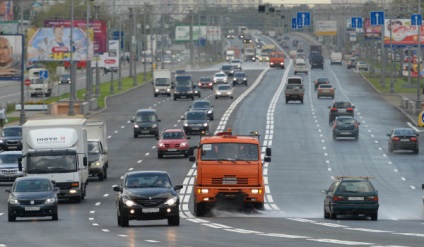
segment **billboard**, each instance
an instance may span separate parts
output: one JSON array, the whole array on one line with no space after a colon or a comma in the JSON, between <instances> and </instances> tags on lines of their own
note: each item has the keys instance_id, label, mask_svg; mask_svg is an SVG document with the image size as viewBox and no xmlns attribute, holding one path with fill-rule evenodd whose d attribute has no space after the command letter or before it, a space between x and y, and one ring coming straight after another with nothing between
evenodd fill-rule
<instances>
[{"instance_id":1,"label":"billboard","mask_svg":"<svg viewBox=\"0 0 424 247\"><path fill-rule=\"evenodd\" d=\"M391 45L399 47L400 46L406 46L417 45L418 41L418 26L412 25L410 19L385 19L384 24L385 22L384 29L384 43L387 47ZM421 35L420 40L422 46L424 43L424 29L421 25ZM390 42L390 32L392 38Z\"/></svg>"},{"instance_id":2,"label":"billboard","mask_svg":"<svg viewBox=\"0 0 424 247\"><path fill-rule=\"evenodd\" d=\"M23 81L23 62L24 61L23 50L24 44L23 35L10 35L4 34L6 35L0 35L0 80L6 80Z\"/></svg>"},{"instance_id":3,"label":"billboard","mask_svg":"<svg viewBox=\"0 0 424 247\"><path fill-rule=\"evenodd\" d=\"M175 41L178 42L186 42L190 41L190 26L176 26L175 31ZM197 41L200 37L206 37L207 33L207 29L206 26L193 26L193 33L192 37L193 41Z\"/></svg>"},{"instance_id":4,"label":"billboard","mask_svg":"<svg viewBox=\"0 0 424 247\"><path fill-rule=\"evenodd\" d=\"M106 21L100 20L90 20L89 23L89 27L93 28L94 36L94 52L99 53L103 53L107 51L107 43L108 39L107 32L107 25ZM45 20L44 22L44 26L47 27L51 27L62 26L67 28L71 28L70 21L71 20ZM73 25L74 23L74 27L77 27L85 30L86 26L86 20L74 20Z\"/></svg>"},{"instance_id":5,"label":"billboard","mask_svg":"<svg viewBox=\"0 0 424 247\"><path fill-rule=\"evenodd\" d=\"M318 36L335 36L337 33L337 22L335 21L315 21L315 34Z\"/></svg>"},{"instance_id":6,"label":"billboard","mask_svg":"<svg viewBox=\"0 0 424 247\"><path fill-rule=\"evenodd\" d=\"M13 0L0 0L0 19L1 19L5 21L9 21L14 20L13 7Z\"/></svg>"},{"instance_id":7,"label":"billboard","mask_svg":"<svg viewBox=\"0 0 424 247\"><path fill-rule=\"evenodd\" d=\"M27 31L28 46L27 53L27 60L31 62L44 61L70 61L71 49L71 28L57 27L51 28L29 28ZM73 35L72 57L74 61L89 60L93 57L93 30L89 27L88 34L88 39L86 30L79 28L73 28Z\"/></svg>"},{"instance_id":8,"label":"billboard","mask_svg":"<svg viewBox=\"0 0 424 247\"><path fill-rule=\"evenodd\" d=\"M365 18L363 23L364 33L364 37L367 39L377 39L381 38L381 26L371 26L371 23L370 18Z\"/></svg>"},{"instance_id":9,"label":"billboard","mask_svg":"<svg viewBox=\"0 0 424 247\"><path fill-rule=\"evenodd\" d=\"M98 67L108 67L106 68L114 67L118 67L119 65L120 59L120 53L119 40L109 40L109 52L106 52L100 55L101 56L95 59L98 59ZM96 65L95 61L92 61L91 65L93 66L91 67L95 67Z\"/></svg>"}]
</instances>

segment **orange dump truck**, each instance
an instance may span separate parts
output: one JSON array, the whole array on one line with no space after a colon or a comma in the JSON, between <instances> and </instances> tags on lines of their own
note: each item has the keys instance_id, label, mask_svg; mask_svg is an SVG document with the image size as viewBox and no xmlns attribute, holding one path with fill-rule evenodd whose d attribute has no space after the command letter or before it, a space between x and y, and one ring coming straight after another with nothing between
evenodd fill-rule
<instances>
[{"instance_id":1,"label":"orange dump truck","mask_svg":"<svg viewBox=\"0 0 424 247\"><path fill-rule=\"evenodd\" d=\"M197 176L194 185L194 212L196 216L202 216L206 214L214 207L220 205L227 205L241 209L248 207L260 210L264 208L264 194L265 188L263 178L263 162L271 162L271 148L266 148L264 160L262 162L260 145L258 132L251 132L248 136L235 135L230 131L225 132L221 132L213 136L206 136L202 137L197 148L197 160L193 155L189 157L189 160L197 163Z\"/></svg>"},{"instance_id":2,"label":"orange dump truck","mask_svg":"<svg viewBox=\"0 0 424 247\"><path fill-rule=\"evenodd\" d=\"M285 54L282 52L272 52L270 53L269 62L269 66L272 67L280 67L282 69L286 68L285 67Z\"/></svg>"}]
</instances>

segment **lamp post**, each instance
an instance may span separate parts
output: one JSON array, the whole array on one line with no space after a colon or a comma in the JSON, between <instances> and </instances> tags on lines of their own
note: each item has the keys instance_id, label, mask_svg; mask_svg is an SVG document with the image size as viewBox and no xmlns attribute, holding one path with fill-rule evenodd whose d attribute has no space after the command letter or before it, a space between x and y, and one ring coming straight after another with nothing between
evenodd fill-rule
<instances>
[{"instance_id":1,"label":"lamp post","mask_svg":"<svg viewBox=\"0 0 424 247\"><path fill-rule=\"evenodd\" d=\"M122 29L122 23L120 19L119 22L119 35L118 54L118 68L118 91L121 91L122 89L122 81L121 66L122 62L121 55L121 43L122 39L121 35Z\"/></svg>"},{"instance_id":2,"label":"lamp post","mask_svg":"<svg viewBox=\"0 0 424 247\"><path fill-rule=\"evenodd\" d=\"M73 39L73 35L74 7L74 0L71 0L71 15L70 42L70 66L71 82L75 82L75 75L74 68L73 53L74 43ZM70 96L68 110L68 115L70 116L74 116L75 114L74 107L75 95L76 87L76 83L71 83L70 88Z\"/></svg>"},{"instance_id":3,"label":"lamp post","mask_svg":"<svg viewBox=\"0 0 424 247\"><path fill-rule=\"evenodd\" d=\"M417 56L417 69L418 73L417 80L417 93L416 108L416 112L418 115L421 111L421 93L420 87L421 67L421 29L422 25L418 25L418 37ZM421 0L419 0L418 3L418 15L421 16Z\"/></svg>"},{"instance_id":4,"label":"lamp post","mask_svg":"<svg viewBox=\"0 0 424 247\"><path fill-rule=\"evenodd\" d=\"M26 120L26 116L24 106L24 83L22 80L20 86L21 97L20 101L21 105L20 116L20 125L24 124ZM24 37L23 18L23 1L20 1L20 32L23 36L22 37L23 40L25 36ZM25 53L24 55L25 49L22 49L23 56L25 59ZM24 68L25 66L23 65L22 67ZM23 76L22 74L22 78L23 80ZM24 63L24 61L21 62ZM23 41L22 43L24 43Z\"/></svg>"},{"instance_id":5,"label":"lamp post","mask_svg":"<svg viewBox=\"0 0 424 247\"><path fill-rule=\"evenodd\" d=\"M86 60L86 89L85 100L87 101L91 99L92 95L92 85L91 87L92 81L91 60L89 57L90 53L89 52L90 45L89 38L89 32L90 12L90 1L94 1L92 0L88 1L88 0L85 2L87 3L86 18L86 35L87 41Z\"/></svg>"},{"instance_id":6,"label":"lamp post","mask_svg":"<svg viewBox=\"0 0 424 247\"><path fill-rule=\"evenodd\" d=\"M100 94L100 73L98 63L99 57L98 50L96 53L96 80L95 95L98 97ZM96 4L94 7L95 7L95 17L97 21L99 19L98 14L99 16L99 10L100 6Z\"/></svg>"},{"instance_id":7,"label":"lamp post","mask_svg":"<svg viewBox=\"0 0 424 247\"><path fill-rule=\"evenodd\" d=\"M136 17L134 11L133 14L133 18L132 16L133 26L133 32L132 43L132 47L133 53L130 55L132 55L133 65L133 86L136 86L137 84L137 68L136 70L137 65L137 61L138 55L137 57L136 42Z\"/></svg>"}]
</instances>

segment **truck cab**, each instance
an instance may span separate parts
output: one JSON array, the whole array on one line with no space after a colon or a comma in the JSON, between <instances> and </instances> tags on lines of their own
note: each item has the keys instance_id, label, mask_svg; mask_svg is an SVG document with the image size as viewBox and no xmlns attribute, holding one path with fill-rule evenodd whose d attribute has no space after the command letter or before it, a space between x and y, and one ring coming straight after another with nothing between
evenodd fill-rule
<instances>
[{"instance_id":1,"label":"truck cab","mask_svg":"<svg viewBox=\"0 0 424 247\"><path fill-rule=\"evenodd\" d=\"M153 73L153 82L152 80L154 97L156 97L159 95L165 95L169 97L171 96L172 90L171 74L171 70L168 70L164 69L162 70L154 70Z\"/></svg>"}]
</instances>

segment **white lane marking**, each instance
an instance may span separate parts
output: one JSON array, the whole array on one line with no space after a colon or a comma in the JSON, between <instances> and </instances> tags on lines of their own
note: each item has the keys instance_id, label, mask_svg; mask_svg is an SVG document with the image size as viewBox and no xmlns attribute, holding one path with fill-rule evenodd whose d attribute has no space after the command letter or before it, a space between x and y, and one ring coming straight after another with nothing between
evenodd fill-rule
<instances>
[{"instance_id":1,"label":"white lane marking","mask_svg":"<svg viewBox=\"0 0 424 247\"><path fill-rule=\"evenodd\" d=\"M103 232L110 232L110 230L106 229L102 229Z\"/></svg>"},{"instance_id":2,"label":"white lane marking","mask_svg":"<svg viewBox=\"0 0 424 247\"><path fill-rule=\"evenodd\" d=\"M158 243L161 241L153 240L145 240L147 242L154 243Z\"/></svg>"},{"instance_id":3,"label":"white lane marking","mask_svg":"<svg viewBox=\"0 0 424 247\"><path fill-rule=\"evenodd\" d=\"M319 242L329 243L336 244L353 245L370 245L373 243L363 242L349 241L333 239L307 239L307 240Z\"/></svg>"},{"instance_id":4,"label":"white lane marking","mask_svg":"<svg viewBox=\"0 0 424 247\"><path fill-rule=\"evenodd\" d=\"M103 197L108 197L110 195L108 194L104 194Z\"/></svg>"},{"instance_id":5,"label":"white lane marking","mask_svg":"<svg viewBox=\"0 0 424 247\"><path fill-rule=\"evenodd\" d=\"M306 236L296 235L292 235L276 233L266 233L262 234L258 234L262 236L277 237L281 238L298 239L306 239L311 237Z\"/></svg>"},{"instance_id":6,"label":"white lane marking","mask_svg":"<svg viewBox=\"0 0 424 247\"><path fill-rule=\"evenodd\" d=\"M94 205L96 206L100 206L101 204L101 202L98 202Z\"/></svg>"},{"instance_id":7,"label":"white lane marking","mask_svg":"<svg viewBox=\"0 0 424 247\"><path fill-rule=\"evenodd\" d=\"M344 228L348 230L361 231L366 232L381 233L393 233L393 231L381 230L374 229L364 228Z\"/></svg>"}]
</instances>

